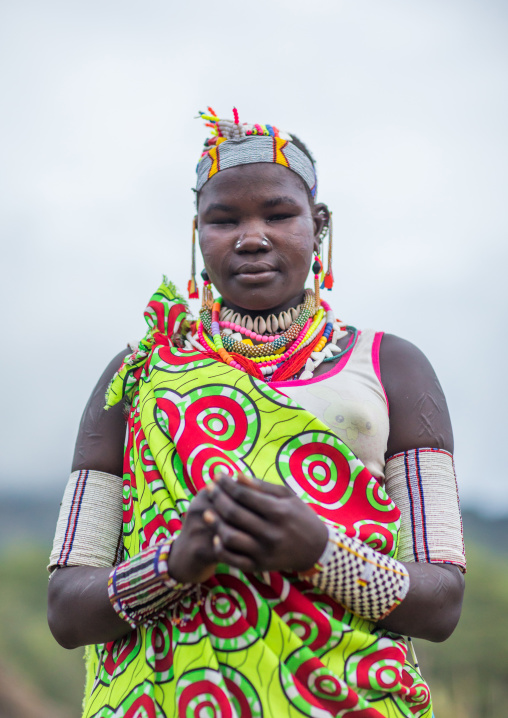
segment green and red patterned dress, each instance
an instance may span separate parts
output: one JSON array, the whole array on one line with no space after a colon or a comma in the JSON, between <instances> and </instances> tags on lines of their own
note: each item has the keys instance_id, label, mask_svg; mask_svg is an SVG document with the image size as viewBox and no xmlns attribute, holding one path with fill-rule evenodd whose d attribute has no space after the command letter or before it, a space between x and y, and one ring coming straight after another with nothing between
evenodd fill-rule
<instances>
[{"instance_id":1,"label":"green and red patterned dress","mask_svg":"<svg viewBox=\"0 0 508 718\"><path fill-rule=\"evenodd\" d=\"M406 641L352 614L296 574L272 572L249 575L220 563L214 577L201 586L198 594L186 597L176 612L117 641L88 648L88 674L84 706L84 718L261 718L350 716L354 718L430 718L432 711L428 686L406 660ZM187 317L187 309L170 284L163 283L144 312L150 328L138 351L126 359L108 390L110 405L126 397L131 401L124 460L124 542L126 557L178 532L192 497L213 478L215 470L241 471L272 483L286 484L325 521L388 555L396 556L400 511L352 452L322 421L270 386L199 351L177 348L174 341Z\"/></svg>"}]
</instances>

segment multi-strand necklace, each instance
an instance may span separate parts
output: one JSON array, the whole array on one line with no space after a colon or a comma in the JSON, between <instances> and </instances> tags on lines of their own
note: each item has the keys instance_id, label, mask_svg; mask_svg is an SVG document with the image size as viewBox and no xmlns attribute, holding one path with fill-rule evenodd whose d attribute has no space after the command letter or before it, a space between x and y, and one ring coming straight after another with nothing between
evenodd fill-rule
<instances>
[{"instance_id":1,"label":"multi-strand necklace","mask_svg":"<svg viewBox=\"0 0 508 718\"><path fill-rule=\"evenodd\" d=\"M191 344L197 348L218 354L222 361L253 376L269 381L281 381L293 378L304 368L301 379L311 378L314 371L320 363L337 359L352 348L356 339L356 329L336 321L330 306L322 299L317 307L313 290L306 289L303 303L296 308L282 313L278 316L271 315L265 319L261 317L252 318L248 315L242 316L223 306L221 298L214 302L211 309L204 307L200 312L200 318L196 325L196 335L191 338ZM341 351L336 342L352 330L353 336L346 349Z\"/></svg>"}]
</instances>

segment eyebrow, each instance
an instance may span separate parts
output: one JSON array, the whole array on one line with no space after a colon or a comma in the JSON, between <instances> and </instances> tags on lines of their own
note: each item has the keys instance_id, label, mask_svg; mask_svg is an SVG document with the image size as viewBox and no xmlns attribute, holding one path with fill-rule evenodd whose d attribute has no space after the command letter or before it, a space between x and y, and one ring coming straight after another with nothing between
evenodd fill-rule
<instances>
[{"instance_id":1,"label":"eyebrow","mask_svg":"<svg viewBox=\"0 0 508 718\"><path fill-rule=\"evenodd\" d=\"M298 206L298 202L293 198L289 196L279 196L270 198L263 202L263 208L273 208L285 204L289 204L293 206ZM212 203L204 209L205 214L216 211L220 211L230 213L235 211L235 207L221 203Z\"/></svg>"},{"instance_id":2,"label":"eyebrow","mask_svg":"<svg viewBox=\"0 0 508 718\"><path fill-rule=\"evenodd\" d=\"M220 203L213 203L206 207L205 212L218 211L231 212L234 210L231 206Z\"/></svg>"},{"instance_id":3,"label":"eyebrow","mask_svg":"<svg viewBox=\"0 0 508 718\"><path fill-rule=\"evenodd\" d=\"M298 207L298 202L290 196L280 196L278 197L274 197L267 200L262 205L267 208L272 208L282 204L290 204Z\"/></svg>"}]
</instances>

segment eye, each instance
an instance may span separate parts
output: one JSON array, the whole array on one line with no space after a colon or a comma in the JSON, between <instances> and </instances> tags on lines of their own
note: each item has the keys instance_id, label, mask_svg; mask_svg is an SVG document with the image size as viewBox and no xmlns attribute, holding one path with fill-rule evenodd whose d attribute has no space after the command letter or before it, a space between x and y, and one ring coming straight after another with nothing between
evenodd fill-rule
<instances>
[{"instance_id":1,"label":"eye","mask_svg":"<svg viewBox=\"0 0 508 718\"><path fill-rule=\"evenodd\" d=\"M212 221L211 220L210 224L215 225L224 226L231 225L235 225L236 221L232 219L217 219Z\"/></svg>"},{"instance_id":2,"label":"eye","mask_svg":"<svg viewBox=\"0 0 508 718\"><path fill-rule=\"evenodd\" d=\"M289 213L277 213L279 214L270 215L272 216L268 217L268 221L273 222L282 221L293 218L296 215Z\"/></svg>"}]
</instances>

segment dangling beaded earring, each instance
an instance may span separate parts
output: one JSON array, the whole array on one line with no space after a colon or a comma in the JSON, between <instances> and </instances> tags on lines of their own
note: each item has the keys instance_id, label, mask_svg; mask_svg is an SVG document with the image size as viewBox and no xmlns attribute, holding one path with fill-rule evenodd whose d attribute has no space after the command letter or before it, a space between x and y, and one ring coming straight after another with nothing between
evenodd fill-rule
<instances>
[{"instance_id":1,"label":"dangling beaded earring","mask_svg":"<svg viewBox=\"0 0 508 718\"><path fill-rule=\"evenodd\" d=\"M188 283L188 294L189 298L199 298L199 291L196 282L195 272L196 272L195 252L196 234L196 219L194 216L192 226L192 247L191 251L192 255L191 266L191 277Z\"/></svg>"},{"instance_id":2,"label":"dangling beaded earring","mask_svg":"<svg viewBox=\"0 0 508 718\"><path fill-rule=\"evenodd\" d=\"M328 264L324 279L323 286L325 289L330 290L333 288L334 281L332 267L332 260L333 238L333 233L332 212L330 212L328 227Z\"/></svg>"},{"instance_id":3,"label":"dangling beaded earring","mask_svg":"<svg viewBox=\"0 0 508 718\"><path fill-rule=\"evenodd\" d=\"M202 309L207 309L211 311L213 307L214 301L211 282L208 274L205 268L200 272L204 282L203 291L202 305Z\"/></svg>"},{"instance_id":4,"label":"dangling beaded earring","mask_svg":"<svg viewBox=\"0 0 508 718\"><path fill-rule=\"evenodd\" d=\"M322 262L317 252L315 252L315 259L312 266L312 271L314 274L314 282L315 304L315 308L316 312L319 309L321 301L320 299L320 295L321 275L323 271L323 267Z\"/></svg>"}]
</instances>

